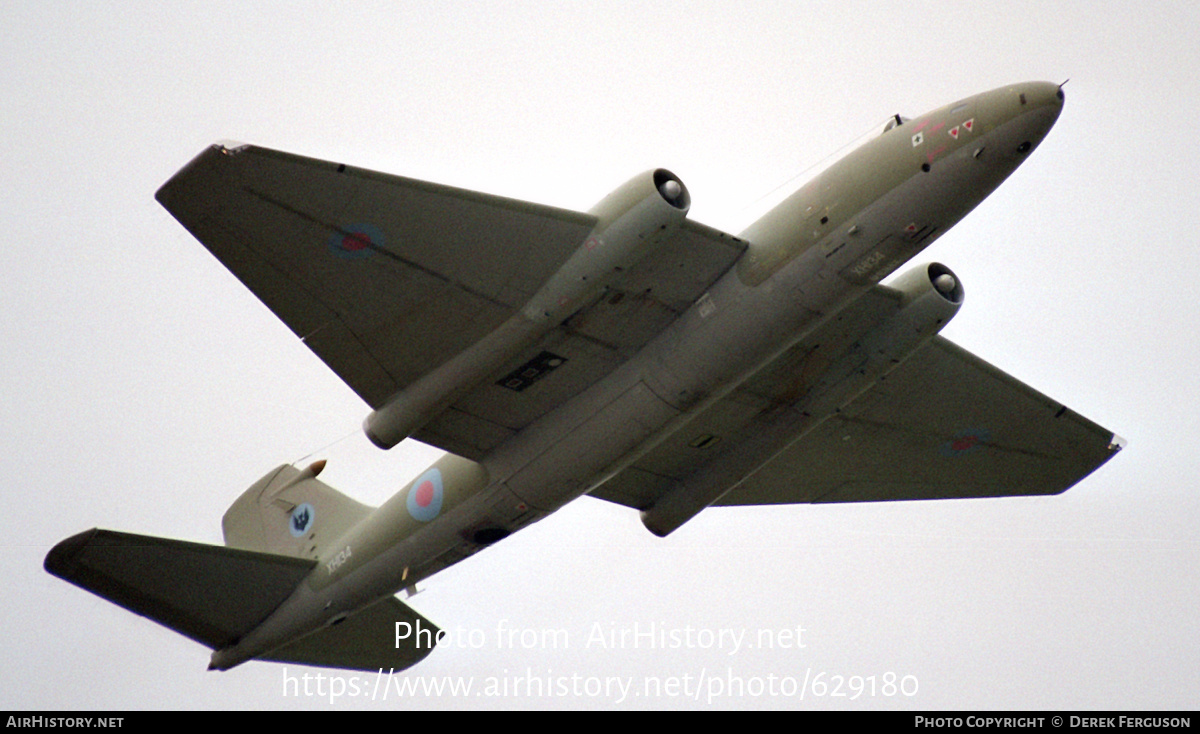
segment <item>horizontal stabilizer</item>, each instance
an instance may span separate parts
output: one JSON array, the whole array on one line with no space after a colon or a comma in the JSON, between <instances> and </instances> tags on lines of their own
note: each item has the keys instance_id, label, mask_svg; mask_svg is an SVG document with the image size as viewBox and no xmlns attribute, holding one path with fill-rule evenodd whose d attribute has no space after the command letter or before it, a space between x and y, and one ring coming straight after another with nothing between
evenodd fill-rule
<instances>
[{"instance_id":1,"label":"horizontal stabilizer","mask_svg":"<svg viewBox=\"0 0 1200 734\"><path fill-rule=\"evenodd\" d=\"M48 572L144 617L151 619L213 649L225 648L258 625L287 598L315 565L315 561L155 537L92 529L63 540L47 554L44 565Z\"/></svg>"},{"instance_id":2,"label":"horizontal stabilizer","mask_svg":"<svg viewBox=\"0 0 1200 734\"><path fill-rule=\"evenodd\" d=\"M336 625L329 626L263 656L258 659L276 662L369 671L390 670L399 671L418 663L430 653L437 639L439 628L393 596L363 609Z\"/></svg>"}]
</instances>

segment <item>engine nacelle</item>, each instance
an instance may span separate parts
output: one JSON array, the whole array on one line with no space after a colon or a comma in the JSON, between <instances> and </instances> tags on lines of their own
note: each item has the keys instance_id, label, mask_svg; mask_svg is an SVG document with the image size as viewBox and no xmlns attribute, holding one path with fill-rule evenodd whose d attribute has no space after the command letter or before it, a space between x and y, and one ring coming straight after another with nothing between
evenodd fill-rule
<instances>
[{"instance_id":1,"label":"engine nacelle","mask_svg":"<svg viewBox=\"0 0 1200 734\"><path fill-rule=\"evenodd\" d=\"M957 312L963 301L964 291L957 277L944 265L932 263L910 269L889 287L900 296L899 308L890 316L864 333L832 360L829 365L803 396L785 410L771 409L771 415L760 417L750 437L716 456L663 494L655 504L641 513L643 524L656 535L665 536L737 487L772 459L840 409L868 390L936 334Z\"/></svg>"},{"instance_id":2,"label":"engine nacelle","mask_svg":"<svg viewBox=\"0 0 1200 734\"><path fill-rule=\"evenodd\" d=\"M618 275L636 265L683 222L690 205L690 195L678 177L662 168L638 175L601 200L589 213L598 218L593 230L563 266L535 293L522 309L482 339L401 390L365 419L363 429L371 441L381 448L390 448L420 429L460 395L472 388L587 302Z\"/></svg>"},{"instance_id":3,"label":"engine nacelle","mask_svg":"<svg viewBox=\"0 0 1200 734\"><path fill-rule=\"evenodd\" d=\"M900 307L894 314L864 334L833 363L811 390L804 406L810 414L824 416L846 404L873 385L944 327L960 308L964 297L964 291L960 282L950 269L938 262L912 267L889 286L900 294Z\"/></svg>"},{"instance_id":4,"label":"engine nacelle","mask_svg":"<svg viewBox=\"0 0 1200 734\"><path fill-rule=\"evenodd\" d=\"M598 217L601 221L597 228L606 227L621 218L648 200L660 199L678 211L686 213L690 206L690 194L680 179L668 170L662 168L637 175L608 195L588 212Z\"/></svg>"},{"instance_id":5,"label":"engine nacelle","mask_svg":"<svg viewBox=\"0 0 1200 734\"><path fill-rule=\"evenodd\" d=\"M522 310L526 317L536 321L549 320L557 322L571 313L615 276L635 265L683 221L690 206L690 194L680 179L664 168L637 175L608 195L588 212L599 219L586 240L576 252L547 282Z\"/></svg>"},{"instance_id":6,"label":"engine nacelle","mask_svg":"<svg viewBox=\"0 0 1200 734\"><path fill-rule=\"evenodd\" d=\"M896 316L905 318L915 328L923 330L931 328L936 332L956 314L964 299L965 293L960 281L950 268L935 262L911 268L889 286L903 294L901 313Z\"/></svg>"}]
</instances>

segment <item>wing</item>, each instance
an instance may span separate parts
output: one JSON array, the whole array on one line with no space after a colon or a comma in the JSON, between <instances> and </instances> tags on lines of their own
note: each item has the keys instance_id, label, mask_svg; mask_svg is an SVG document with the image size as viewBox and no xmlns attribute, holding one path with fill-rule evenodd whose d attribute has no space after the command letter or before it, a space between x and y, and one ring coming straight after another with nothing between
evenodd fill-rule
<instances>
[{"instance_id":1,"label":"wing","mask_svg":"<svg viewBox=\"0 0 1200 734\"><path fill-rule=\"evenodd\" d=\"M797 440L782 441L777 455L715 504L731 505L967 498L1062 493L1109 459L1123 444L1113 434L942 338L935 337L874 386ZM889 308L888 288L878 287L847 310L846 319L825 326L696 419L693 423L591 494L642 510L648 507L677 482L770 427L780 406L798 402L817 353L847 342Z\"/></svg>"},{"instance_id":2,"label":"wing","mask_svg":"<svg viewBox=\"0 0 1200 734\"><path fill-rule=\"evenodd\" d=\"M607 375L642 348L687 309L734 263L745 247L744 242L716 230L686 220L676 235L614 282L602 296L569 318L462 398L415 435L417 439L474 460L532 422ZM551 379L541 379L526 385L509 386L509 378L543 361L543 355L564 358Z\"/></svg>"},{"instance_id":3,"label":"wing","mask_svg":"<svg viewBox=\"0 0 1200 734\"><path fill-rule=\"evenodd\" d=\"M397 390L483 336L524 303L590 232L595 218L585 215L368 171L251 146L231 148L215 144L200 154L157 191L156 199L373 408Z\"/></svg>"},{"instance_id":4,"label":"wing","mask_svg":"<svg viewBox=\"0 0 1200 734\"><path fill-rule=\"evenodd\" d=\"M250 146L215 146L204 151L163 186L156 198L371 407L379 408L391 395L483 337L520 308L584 241L597 220L589 215L369 171ZM476 458L559 403L607 374L662 330L736 260L745 247L735 237L686 221L677 234L590 304L453 405L414 437L469 458ZM561 358L555 377L516 391L495 383L546 352Z\"/></svg>"},{"instance_id":5,"label":"wing","mask_svg":"<svg viewBox=\"0 0 1200 734\"><path fill-rule=\"evenodd\" d=\"M1124 443L1110 432L940 337L936 338L840 415L831 418L718 503L725 505L766 504L785 502L840 502L1048 495L1064 492L1112 457Z\"/></svg>"}]
</instances>

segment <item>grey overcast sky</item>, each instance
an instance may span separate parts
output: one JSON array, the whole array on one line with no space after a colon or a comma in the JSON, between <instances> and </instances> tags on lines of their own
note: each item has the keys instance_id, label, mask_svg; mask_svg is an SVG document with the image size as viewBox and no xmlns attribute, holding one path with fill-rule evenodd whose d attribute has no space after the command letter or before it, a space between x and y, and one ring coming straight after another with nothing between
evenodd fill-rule
<instances>
[{"instance_id":1,"label":"grey overcast sky","mask_svg":"<svg viewBox=\"0 0 1200 734\"><path fill-rule=\"evenodd\" d=\"M188 708L377 709L579 707L889 709L893 708L1194 708L1200 684L1197 373L1200 171L1200 11L1194 2L363 2L12 2L0 2L2 169L0 272L0 429L4 453L1 708L72 709ZM341 697L296 695L304 669L252 662L227 673L206 673L208 650L44 573L41 560L55 541L94 526L219 544L222 512L250 484L277 464L325 456L329 484L378 505L437 455L419 444L381 453L357 429L368 409L152 199L157 187L213 140L229 139L583 211L638 171L664 165L682 177L693 195L692 219L736 233L754 218L761 197L897 113L912 115L1009 82L1068 79L1066 109L1045 142L1006 184L916 261L944 261L963 279L968 299L945 336L1130 440L1126 451L1062 497L901 504L708 510L665 541L650 536L632 511L587 498L427 582L411 604L469 646L440 649L402 678L423 685L460 675L473 693ZM596 634L638 630L698 635L678 649L598 644ZM708 646L700 632L728 630L777 647ZM823 675L830 688L801 699L786 684ZM564 630L568 645L519 644L546 630ZM637 696L652 677L690 687ZM715 678L743 686L740 695L715 696ZM632 680L636 691L622 700L613 680ZM876 684L853 700L852 677ZM558 681L539 696L530 679ZM499 645L498 627L520 633Z\"/></svg>"}]
</instances>

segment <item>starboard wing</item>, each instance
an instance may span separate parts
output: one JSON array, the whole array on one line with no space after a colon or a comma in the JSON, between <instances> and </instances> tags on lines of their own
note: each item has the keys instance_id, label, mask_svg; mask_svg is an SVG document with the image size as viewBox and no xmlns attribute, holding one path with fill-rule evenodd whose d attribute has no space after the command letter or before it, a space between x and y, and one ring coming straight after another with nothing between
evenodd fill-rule
<instances>
[{"instance_id":1,"label":"starboard wing","mask_svg":"<svg viewBox=\"0 0 1200 734\"><path fill-rule=\"evenodd\" d=\"M379 173L252 146L212 146L201 153L159 189L156 199L352 388L367 404L377 408L394 392L480 338L519 308L583 241L595 222L591 216Z\"/></svg>"}]
</instances>

